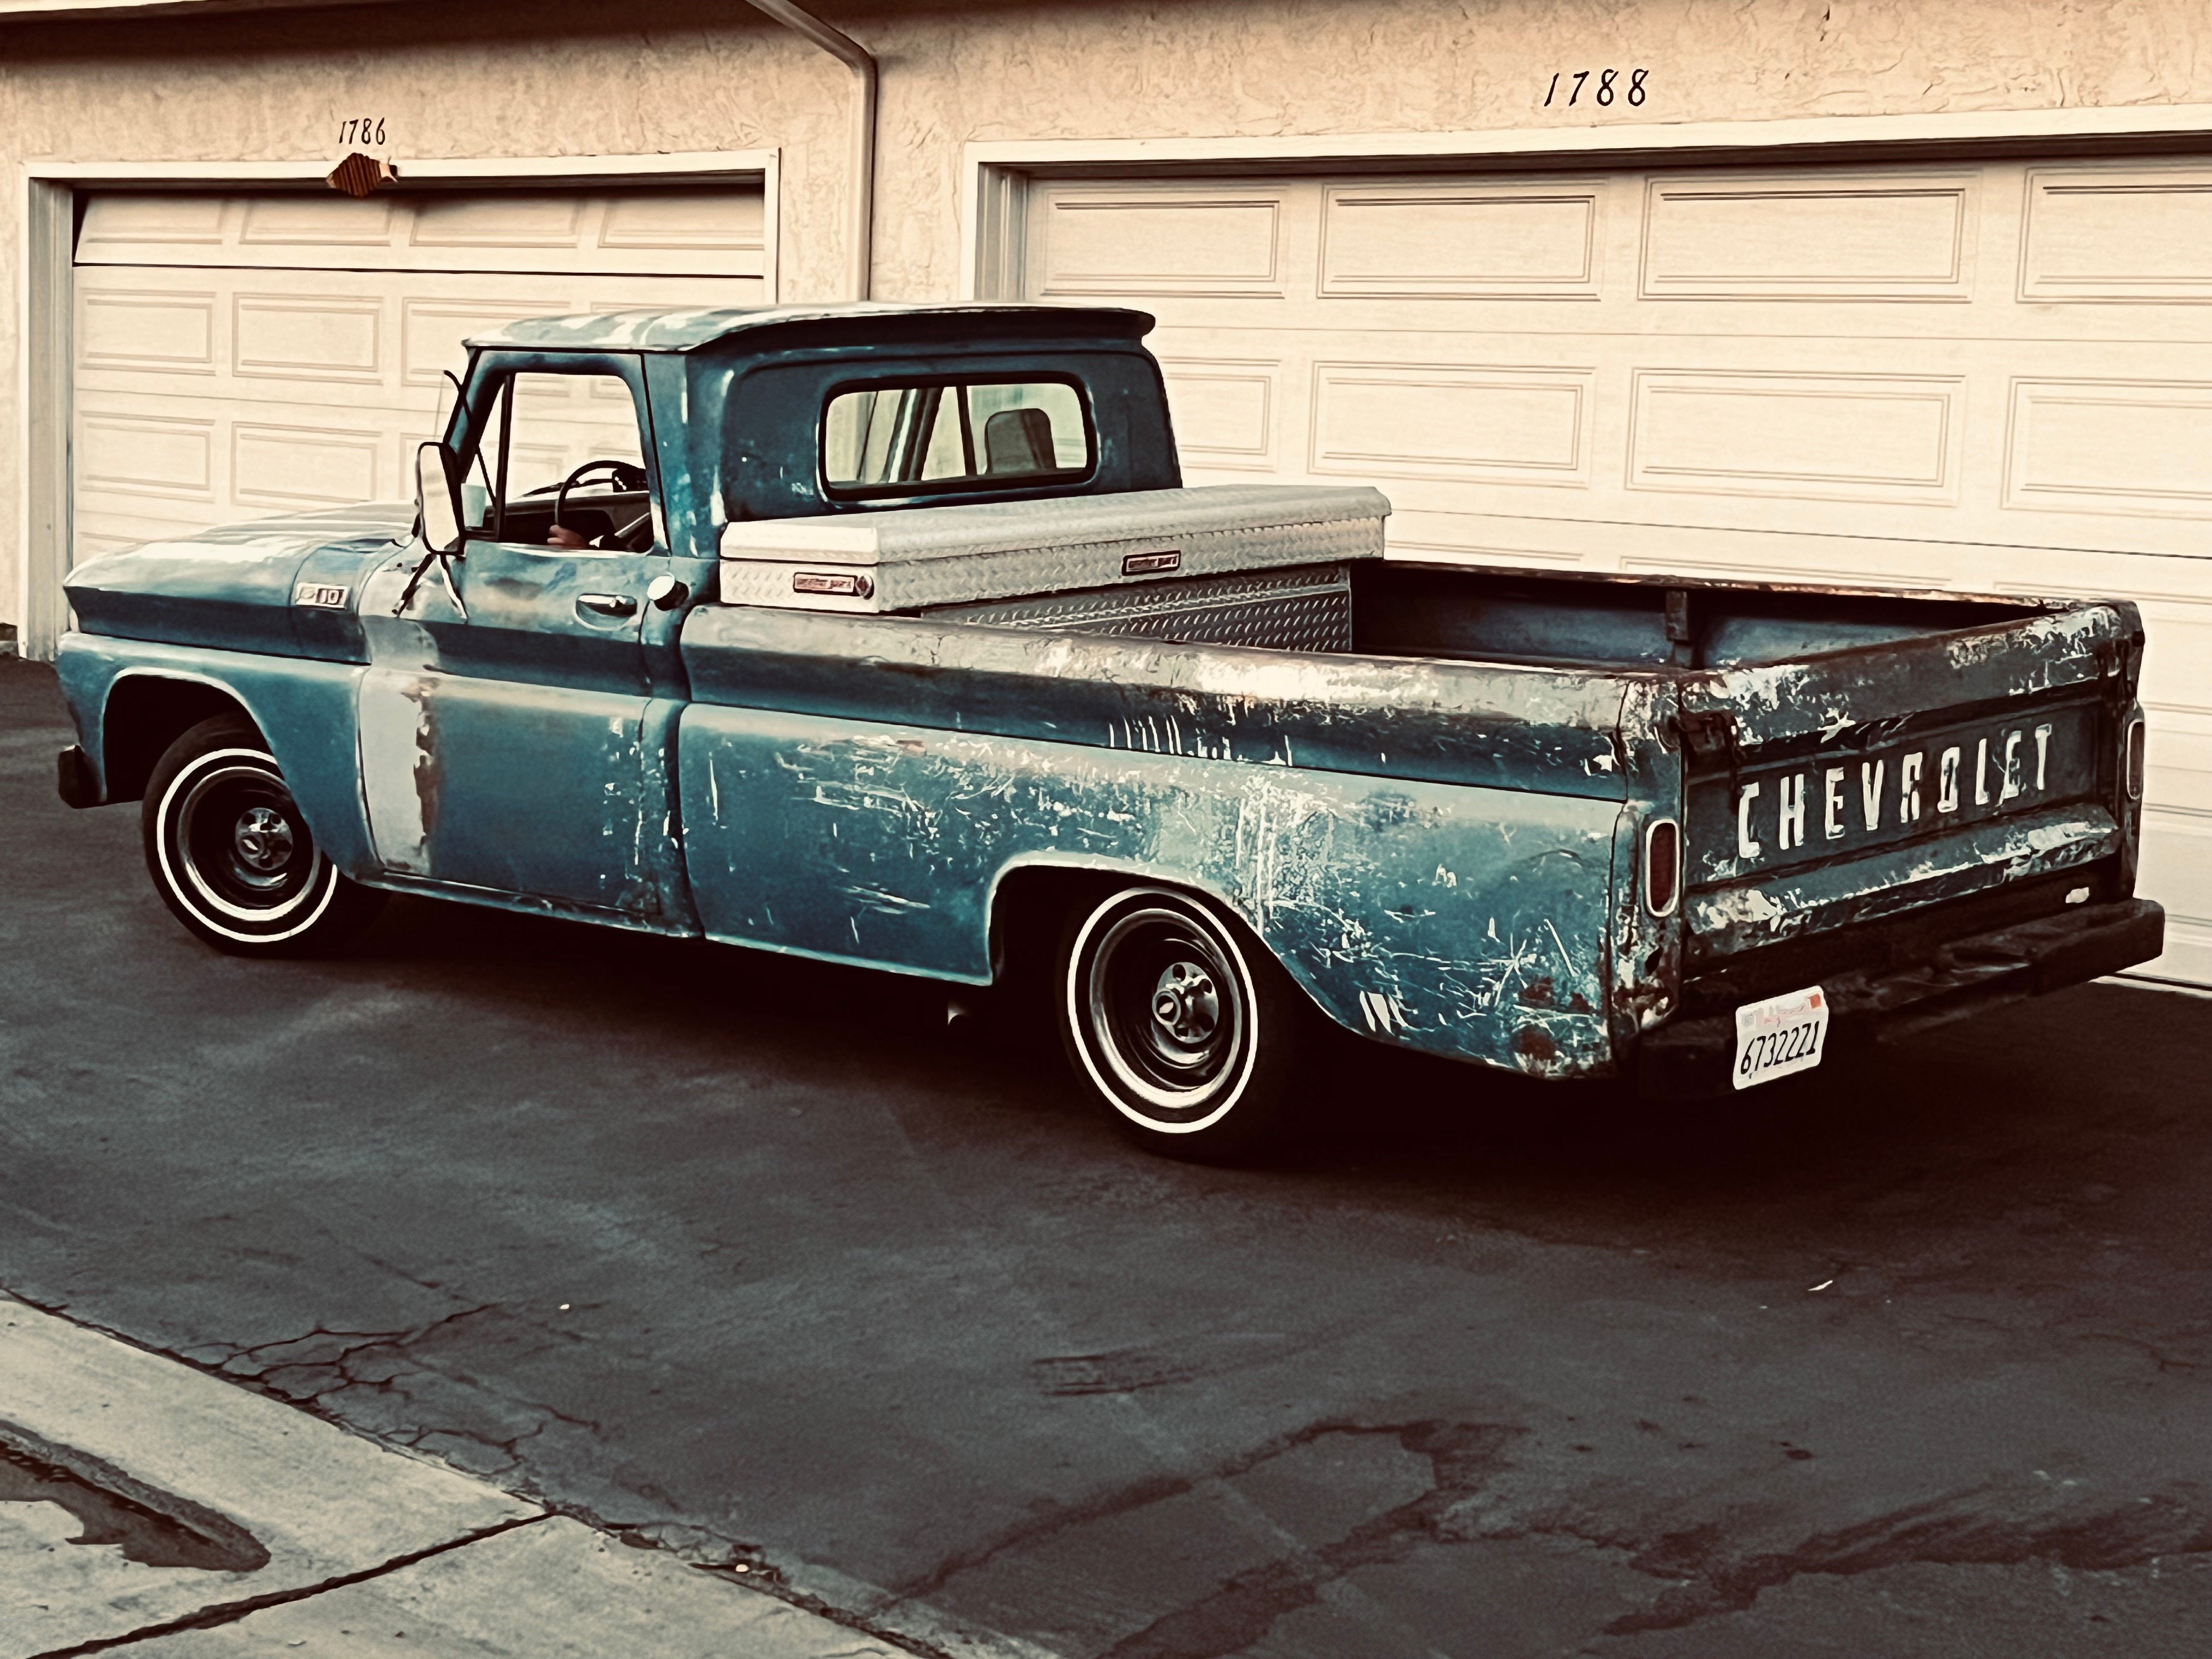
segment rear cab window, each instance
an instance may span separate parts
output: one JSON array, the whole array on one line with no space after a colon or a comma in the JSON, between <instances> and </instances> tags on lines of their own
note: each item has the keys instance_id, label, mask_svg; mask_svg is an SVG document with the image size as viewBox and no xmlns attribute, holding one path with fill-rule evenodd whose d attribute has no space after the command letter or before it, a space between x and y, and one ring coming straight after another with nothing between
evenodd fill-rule
<instances>
[{"instance_id":1,"label":"rear cab window","mask_svg":"<svg viewBox=\"0 0 2212 1659\"><path fill-rule=\"evenodd\" d=\"M825 400L820 428L819 448L823 489L832 499L862 500L895 498L1016 486L1079 483L1089 478L1097 463L1095 425L1080 388L1073 380L932 380L840 386Z\"/></svg>"}]
</instances>

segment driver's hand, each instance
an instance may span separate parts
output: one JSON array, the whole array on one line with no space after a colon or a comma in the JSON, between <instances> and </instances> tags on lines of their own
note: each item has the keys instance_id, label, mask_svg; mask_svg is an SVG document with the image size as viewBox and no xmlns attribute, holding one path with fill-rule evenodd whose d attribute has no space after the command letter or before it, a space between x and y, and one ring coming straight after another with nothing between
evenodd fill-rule
<instances>
[{"instance_id":1,"label":"driver's hand","mask_svg":"<svg viewBox=\"0 0 2212 1659\"><path fill-rule=\"evenodd\" d=\"M577 531L563 525L555 524L547 533L546 544L551 547L571 550L584 549L589 545L587 538Z\"/></svg>"}]
</instances>

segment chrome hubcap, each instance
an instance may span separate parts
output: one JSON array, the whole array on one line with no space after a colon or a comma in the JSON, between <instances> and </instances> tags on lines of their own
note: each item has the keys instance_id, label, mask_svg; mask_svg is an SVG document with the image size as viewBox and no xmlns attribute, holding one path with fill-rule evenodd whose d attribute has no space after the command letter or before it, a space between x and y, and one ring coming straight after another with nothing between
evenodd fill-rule
<instances>
[{"instance_id":1,"label":"chrome hubcap","mask_svg":"<svg viewBox=\"0 0 2212 1659\"><path fill-rule=\"evenodd\" d=\"M1230 1104L1249 1064L1252 1014L1229 946L1197 905L1172 896L1136 893L1108 902L1080 931L1070 960L1070 1010L1093 1075L1120 1110L1140 1122L1175 1129L1203 1125Z\"/></svg>"},{"instance_id":2,"label":"chrome hubcap","mask_svg":"<svg viewBox=\"0 0 2212 1659\"><path fill-rule=\"evenodd\" d=\"M227 750L195 761L170 787L162 802L163 863L187 902L227 930L240 923L259 933L331 890L328 871L270 758L255 751Z\"/></svg>"},{"instance_id":3,"label":"chrome hubcap","mask_svg":"<svg viewBox=\"0 0 2212 1659\"><path fill-rule=\"evenodd\" d=\"M1218 1026L1220 1013L1218 996L1212 975L1202 964L1186 960L1176 960L1162 971L1156 983L1152 1006L1155 1023L1178 1042L1192 1048L1206 1042Z\"/></svg>"},{"instance_id":4,"label":"chrome hubcap","mask_svg":"<svg viewBox=\"0 0 2212 1659\"><path fill-rule=\"evenodd\" d=\"M253 806L240 815L234 829L234 846L238 860L250 870L266 875L280 870L291 858L294 848L293 831L287 819L267 806Z\"/></svg>"}]
</instances>

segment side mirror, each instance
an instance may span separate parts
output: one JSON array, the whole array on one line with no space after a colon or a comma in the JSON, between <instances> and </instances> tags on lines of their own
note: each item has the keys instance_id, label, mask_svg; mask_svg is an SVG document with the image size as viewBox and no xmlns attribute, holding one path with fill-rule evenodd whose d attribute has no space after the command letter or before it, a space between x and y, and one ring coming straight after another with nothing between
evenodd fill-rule
<instances>
[{"instance_id":1,"label":"side mirror","mask_svg":"<svg viewBox=\"0 0 2212 1659\"><path fill-rule=\"evenodd\" d=\"M460 550L464 538L459 486L455 478L453 454L441 444L432 441L420 445L417 453L416 502L423 543L433 552L448 553Z\"/></svg>"}]
</instances>

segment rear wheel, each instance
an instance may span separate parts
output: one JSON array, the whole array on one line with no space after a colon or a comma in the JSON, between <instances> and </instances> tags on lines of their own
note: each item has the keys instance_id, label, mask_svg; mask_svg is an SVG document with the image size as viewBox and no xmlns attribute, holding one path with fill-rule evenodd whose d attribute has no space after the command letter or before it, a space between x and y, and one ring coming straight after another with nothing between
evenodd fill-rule
<instances>
[{"instance_id":1,"label":"rear wheel","mask_svg":"<svg viewBox=\"0 0 2212 1659\"><path fill-rule=\"evenodd\" d=\"M263 738L248 720L222 714L189 728L164 754L149 779L141 809L146 862L157 890L176 917L203 940L228 953L252 956L301 955L331 949L358 934L380 905L382 895L346 879L318 847Z\"/></svg>"},{"instance_id":2,"label":"rear wheel","mask_svg":"<svg viewBox=\"0 0 2212 1659\"><path fill-rule=\"evenodd\" d=\"M1282 1132L1292 1114L1294 1085L1312 1014L1302 992L1241 925L1195 896L1168 889L1130 886L1097 901L1072 917L1058 961L1059 1024L1073 1066L1115 1113L1118 1124L1147 1149L1176 1158L1211 1163L1249 1156Z\"/></svg>"}]
</instances>

